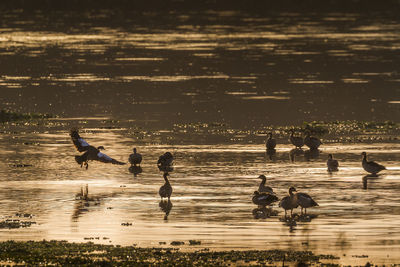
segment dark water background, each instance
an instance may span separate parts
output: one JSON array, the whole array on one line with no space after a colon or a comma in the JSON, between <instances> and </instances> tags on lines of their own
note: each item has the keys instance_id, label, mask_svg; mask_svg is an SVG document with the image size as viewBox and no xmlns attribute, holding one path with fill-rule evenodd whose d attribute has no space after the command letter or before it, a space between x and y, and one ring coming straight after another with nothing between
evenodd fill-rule
<instances>
[{"instance_id":1,"label":"dark water background","mask_svg":"<svg viewBox=\"0 0 400 267\"><path fill-rule=\"evenodd\" d=\"M398 263L400 246L399 157L400 146L396 134L387 139L384 132L366 142L342 142L346 136L331 136L325 139L320 151L315 155L305 150L292 160L286 132L279 132L277 154L271 159L265 152L265 132L248 131L274 125L290 126L313 120L400 121L400 25L398 1L263 1L210 1L194 4L187 1L111 1L55 1L2 1L0 8L0 108L14 111L49 113L60 117L37 123L2 124L0 138L0 219L15 218L16 213L32 214L37 224L28 228L0 230L2 240L59 239L129 245L135 243L141 246L160 246L160 242L202 240L202 247L217 249L309 249L318 253L332 253L341 257L340 263L364 263L372 259L378 263ZM309 210L317 218L291 227L282 222L283 211L275 205L276 215L266 219L255 219L251 195L258 187L260 174L265 174L280 198L286 196L288 187L293 185L316 198L321 207ZM88 170L80 169L72 157L77 154L68 136L69 129L74 126L81 128L82 135L90 144L106 146L106 154L125 162L135 145L144 156L143 172L136 177L125 167L92 162ZM173 187L172 208L166 221L159 204L158 188L163 184L162 175L155 164L159 155L170 150L176 157L171 179ZM377 178L368 178L361 167L361 151L367 151L373 159L387 166L388 170ZM340 172L330 176L326 170L327 153L333 153L340 162ZM86 183L94 200L85 202L74 197ZM128 221L133 226L123 226ZM366 254L369 258L357 257Z\"/></svg>"},{"instance_id":2,"label":"dark water background","mask_svg":"<svg viewBox=\"0 0 400 267\"><path fill-rule=\"evenodd\" d=\"M208 2L191 6L188 2L165 1L170 5L156 1L147 5L122 1L111 7L105 0L96 5L89 1L68 5L58 1L51 4L40 1L41 5L10 9L4 3L1 11L0 46L1 102L3 107L23 111L49 113L63 117L107 117L156 128L171 127L174 123L213 122L225 123L236 128L249 128L264 125L288 125L314 120L399 120L399 93L400 27L396 2L389 2L381 6L375 1L332 2L326 6L313 1L308 3L255 1L245 6L234 1L230 4Z\"/></svg>"}]
</instances>

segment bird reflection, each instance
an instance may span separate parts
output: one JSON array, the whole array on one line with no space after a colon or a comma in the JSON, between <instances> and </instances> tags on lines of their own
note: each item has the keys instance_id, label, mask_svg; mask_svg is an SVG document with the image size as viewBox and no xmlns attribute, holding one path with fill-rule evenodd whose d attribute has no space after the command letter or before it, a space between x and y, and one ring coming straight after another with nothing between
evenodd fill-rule
<instances>
[{"instance_id":1,"label":"bird reflection","mask_svg":"<svg viewBox=\"0 0 400 267\"><path fill-rule=\"evenodd\" d=\"M131 173L135 176L133 177L137 177L138 174L142 173L143 170L142 169L140 166L136 166L132 165L132 166L128 168L130 169L128 169L130 173Z\"/></svg>"},{"instance_id":2,"label":"bird reflection","mask_svg":"<svg viewBox=\"0 0 400 267\"><path fill-rule=\"evenodd\" d=\"M363 189L366 190L368 189L368 180L374 180L380 177L378 176L380 175L374 174L371 174L363 176L362 180L363 184Z\"/></svg>"},{"instance_id":3,"label":"bird reflection","mask_svg":"<svg viewBox=\"0 0 400 267\"><path fill-rule=\"evenodd\" d=\"M161 210L165 213L164 220L168 220L168 216L173 206L172 202L168 199L169 200L162 200L159 202L159 206Z\"/></svg>"},{"instance_id":4,"label":"bird reflection","mask_svg":"<svg viewBox=\"0 0 400 267\"><path fill-rule=\"evenodd\" d=\"M85 187L81 187L80 191L75 197L74 210L72 215L72 219L73 221L77 221L80 216L84 213L89 211L88 208L90 205L95 206L100 204L100 201L98 197L93 196L89 196L89 191L87 183Z\"/></svg>"},{"instance_id":5,"label":"bird reflection","mask_svg":"<svg viewBox=\"0 0 400 267\"><path fill-rule=\"evenodd\" d=\"M266 154L270 160L274 160L275 158L276 153L276 149L267 149L266 152Z\"/></svg>"},{"instance_id":6,"label":"bird reflection","mask_svg":"<svg viewBox=\"0 0 400 267\"><path fill-rule=\"evenodd\" d=\"M306 160L306 161L310 161L312 159L317 159L319 157L320 151L317 149L309 149L304 152L304 156Z\"/></svg>"},{"instance_id":7,"label":"bird reflection","mask_svg":"<svg viewBox=\"0 0 400 267\"><path fill-rule=\"evenodd\" d=\"M252 210L253 217L256 219L264 219L268 218L272 216L276 216L278 215L278 211L271 209L273 208L262 206L264 207L259 207Z\"/></svg>"},{"instance_id":8,"label":"bird reflection","mask_svg":"<svg viewBox=\"0 0 400 267\"><path fill-rule=\"evenodd\" d=\"M290 157L291 162L295 162L295 158L304 154L304 151L300 148L296 148L291 150L290 149L289 155L289 159Z\"/></svg>"}]
</instances>

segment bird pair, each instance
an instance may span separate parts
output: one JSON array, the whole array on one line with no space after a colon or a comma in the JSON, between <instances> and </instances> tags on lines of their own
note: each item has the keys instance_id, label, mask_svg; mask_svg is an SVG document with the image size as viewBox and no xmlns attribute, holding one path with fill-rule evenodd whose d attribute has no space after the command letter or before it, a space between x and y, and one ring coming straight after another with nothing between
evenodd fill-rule
<instances>
[{"instance_id":1,"label":"bird pair","mask_svg":"<svg viewBox=\"0 0 400 267\"><path fill-rule=\"evenodd\" d=\"M381 171L386 169L385 166L384 166L373 161L368 161L366 152L362 152L363 159L362 162L362 166L364 170L374 175L375 175ZM333 158L332 154L329 154L328 157L327 164L328 170L329 172L338 171L339 164L337 160L333 159Z\"/></svg>"}]
</instances>

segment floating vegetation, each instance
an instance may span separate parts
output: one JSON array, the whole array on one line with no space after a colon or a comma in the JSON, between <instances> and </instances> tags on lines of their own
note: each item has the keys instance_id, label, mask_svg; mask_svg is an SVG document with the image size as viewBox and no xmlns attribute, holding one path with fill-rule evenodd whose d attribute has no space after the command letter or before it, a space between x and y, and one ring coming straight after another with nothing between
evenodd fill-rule
<instances>
[{"instance_id":1,"label":"floating vegetation","mask_svg":"<svg viewBox=\"0 0 400 267\"><path fill-rule=\"evenodd\" d=\"M28 164L14 164L10 166L16 168L18 168L31 167L34 165Z\"/></svg>"},{"instance_id":2,"label":"floating vegetation","mask_svg":"<svg viewBox=\"0 0 400 267\"><path fill-rule=\"evenodd\" d=\"M201 241L195 240L189 240L189 245L201 245Z\"/></svg>"},{"instance_id":3,"label":"floating vegetation","mask_svg":"<svg viewBox=\"0 0 400 267\"><path fill-rule=\"evenodd\" d=\"M173 241L169 244L171 245L176 246L178 246L186 244L182 241Z\"/></svg>"},{"instance_id":4,"label":"floating vegetation","mask_svg":"<svg viewBox=\"0 0 400 267\"><path fill-rule=\"evenodd\" d=\"M0 111L0 123L10 122L15 121L27 120L38 119L43 119L54 118L54 116L49 114L33 113L21 113L9 111L3 109L1 110Z\"/></svg>"},{"instance_id":5,"label":"floating vegetation","mask_svg":"<svg viewBox=\"0 0 400 267\"><path fill-rule=\"evenodd\" d=\"M0 262L6 262L11 265L19 264L28 265L50 265L63 266L67 265L104 266L137 266L141 265L148 266L226 266L239 265L251 266L270 265L282 265L282 261L293 264L300 262L310 264L318 264L322 260L328 260L333 261L339 259L332 255L316 255L309 251L297 251L273 250L227 251L215 252L207 250L203 250L194 252L181 252L175 249L169 248L138 248L134 246L129 246L125 247L119 246L95 244L91 242L85 243L69 243L65 241L44 241L39 242L30 241L26 242L20 242L12 241L0 242ZM339 266L335 265L330 264L330 266Z\"/></svg>"},{"instance_id":6,"label":"floating vegetation","mask_svg":"<svg viewBox=\"0 0 400 267\"><path fill-rule=\"evenodd\" d=\"M134 223L124 222L126 223L121 223L122 226L132 226L133 224Z\"/></svg>"},{"instance_id":7,"label":"floating vegetation","mask_svg":"<svg viewBox=\"0 0 400 267\"><path fill-rule=\"evenodd\" d=\"M22 221L18 219L7 219L3 221L0 221L0 229L13 229L30 227L32 224L36 224L36 222L30 221Z\"/></svg>"}]
</instances>

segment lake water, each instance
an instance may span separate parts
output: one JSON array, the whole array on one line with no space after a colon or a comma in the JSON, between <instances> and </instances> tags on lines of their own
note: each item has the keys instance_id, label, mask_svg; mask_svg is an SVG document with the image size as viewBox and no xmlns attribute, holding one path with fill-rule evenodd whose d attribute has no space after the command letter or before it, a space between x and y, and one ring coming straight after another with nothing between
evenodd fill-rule
<instances>
[{"instance_id":1,"label":"lake water","mask_svg":"<svg viewBox=\"0 0 400 267\"><path fill-rule=\"evenodd\" d=\"M303 13L289 12L258 14L228 10L224 11L203 10L198 12L147 12L98 10L85 13L3 10L0 32L0 102L3 108L24 112L50 113L59 117L45 122L0 125L0 220L17 219L37 222L28 228L0 229L0 240L33 240L51 239L149 247L170 245L171 241L184 241L183 249L305 249L324 254L332 253L341 257L339 262L365 264L366 260L382 264L400 262L400 194L400 144L393 134L389 139L385 134L359 142L339 142L340 136L327 136L317 155L305 150L291 158L292 148L284 132L278 133L277 153L271 157L265 151L265 129L274 125L289 126L312 120L400 121L400 74L397 67L400 57L400 25L397 14L385 13ZM259 187L259 174L264 174L280 198L285 196L290 185L310 194L321 206L307 210L314 219L290 226L282 220L283 210L274 205L271 218L258 218L261 213L251 201L253 192ZM129 171L129 165L119 166L93 162L87 170L76 164L73 156L78 154L70 141L70 127L81 127L81 135L91 144L105 146L107 155L126 162L134 146L143 156L142 172L136 176ZM158 156L167 151L174 153L175 163L169 178L173 187L172 205L160 207L159 188L163 183L162 173L156 166ZM371 159L388 167L379 177L367 177L361 166L361 151L367 151ZM330 152L340 161L340 172L328 174L325 160ZM88 185L90 201L80 200L77 196ZM188 246L188 240L200 240L202 245Z\"/></svg>"},{"instance_id":2,"label":"lake water","mask_svg":"<svg viewBox=\"0 0 400 267\"><path fill-rule=\"evenodd\" d=\"M133 140L134 133L124 129L89 129L81 134L91 145L105 145L107 154L126 163L132 147L136 146L143 157L142 172L135 177L129 170L128 164L121 166L91 162L87 171L76 163L73 156L77 154L65 130L8 134L2 134L0 141L0 182L0 204L2 220L10 218L37 222L29 228L11 229L1 229L1 240L59 239L80 242L91 241L105 243L128 245L136 244L143 247L168 246L173 241L185 241L184 249L202 248L223 249L271 249L278 248L307 249L320 253L332 253L342 257L341 262L360 260L372 260L379 263L399 262L400 218L400 175L399 159L400 143L363 143L329 144L323 145L318 156L304 150L304 154L297 154L292 162L290 155L292 147L283 140L272 159L266 153L264 144L238 144L232 143L204 145L188 144L182 145L151 143ZM291 227L283 221L284 212L276 204L272 207L273 215L267 219L254 217L255 206L251 200L253 192L258 188L260 174L266 174L268 185L272 186L280 198L286 195L289 187L294 185L298 191L309 193L321 206L307 210L314 218ZM170 180L174 190L171 200L172 206L167 217L160 207L159 187L164 183L162 175L156 165L158 156L169 150L175 155L174 169L170 174ZM368 151L372 159L387 166L388 170L376 178L364 178L366 174L361 167L361 151ZM333 153L340 163L340 171L333 174L327 173L326 160L328 153ZM88 184L90 201L79 200L75 197ZM201 245L193 247L188 246L188 240L201 240ZM16 218L15 213L32 214L32 218ZM354 258L366 254L368 258ZM33 166L17 167L27 163Z\"/></svg>"}]
</instances>

